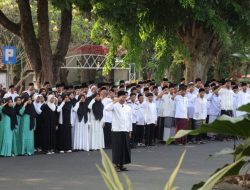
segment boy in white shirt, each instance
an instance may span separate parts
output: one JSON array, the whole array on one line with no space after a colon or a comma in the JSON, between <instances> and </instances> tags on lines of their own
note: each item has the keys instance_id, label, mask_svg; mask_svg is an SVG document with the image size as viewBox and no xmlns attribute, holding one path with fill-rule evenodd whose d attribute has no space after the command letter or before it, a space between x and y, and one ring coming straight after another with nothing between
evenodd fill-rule
<instances>
[{"instance_id":1,"label":"boy in white shirt","mask_svg":"<svg viewBox=\"0 0 250 190\"><path fill-rule=\"evenodd\" d=\"M195 98L194 103L194 128L196 129L200 128L203 123L205 123L207 116L207 99L203 96L205 96L205 89L201 88L199 91L198 97ZM200 144L204 144L203 140L202 142L202 137L201 135L197 135L196 137L195 135L195 140Z\"/></svg>"},{"instance_id":2,"label":"boy in white shirt","mask_svg":"<svg viewBox=\"0 0 250 190\"><path fill-rule=\"evenodd\" d=\"M250 95L247 91L247 84L243 82L241 84L241 90L238 92L236 100L237 99L236 103L237 101L236 109L237 107L237 109L242 106L247 104L250 103ZM247 114L246 112L238 111L236 111L236 115L237 117L242 116Z\"/></svg>"},{"instance_id":3,"label":"boy in white shirt","mask_svg":"<svg viewBox=\"0 0 250 190\"><path fill-rule=\"evenodd\" d=\"M130 96L130 101L131 102L127 103L130 107L132 111L132 135L130 140L131 148L136 148L135 140L136 134L136 120L137 116L138 104L136 102L136 95L135 93L131 93Z\"/></svg>"},{"instance_id":4,"label":"boy in white shirt","mask_svg":"<svg viewBox=\"0 0 250 190\"><path fill-rule=\"evenodd\" d=\"M208 114L209 116L209 123L211 123L215 121L220 115L221 111L221 100L219 95L218 92L219 87L218 86L214 86L213 88L213 92L211 97L209 97L210 102L210 106Z\"/></svg>"},{"instance_id":5,"label":"boy in white shirt","mask_svg":"<svg viewBox=\"0 0 250 190\"><path fill-rule=\"evenodd\" d=\"M137 97L138 101L138 108L136 116L137 116L136 121L136 130L135 143L139 146L144 146L143 142L144 136L145 120L145 116L144 118L145 112L144 96L141 94L140 93Z\"/></svg>"},{"instance_id":6,"label":"boy in white shirt","mask_svg":"<svg viewBox=\"0 0 250 190\"><path fill-rule=\"evenodd\" d=\"M161 114L161 116L163 120L163 141L167 141L169 138L175 134L174 113L175 115L174 108L175 109L173 97L174 97L174 89L172 88L170 89L166 86L162 88L162 92L159 94L158 98L160 103L160 107L159 110Z\"/></svg>"},{"instance_id":7,"label":"boy in white shirt","mask_svg":"<svg viewBox=\"0 0 250 190\"><path fill-rule=\"evenodd\" d=\"M180 85L178 95L174 98L175 104L175 116L176 128L176 132L178 132L180 130L187 130L188 128L188 100L186 96L185 97L186 93L187 86L185 85ZM184 137L176 140L179 145L183 145L187 143L187 139L186 137Z\"/></svg>"},{"instance_id":8,"label":"boy in white shirt","mask_svg":"<svg viewBox=\"0 0 250 190\"><path fill-rule=\"evenodd\" d=\"M212 89L212 94L209 98L208 101L210 101L210 106L208 110L209 120L208 122L209 124L213 122L220 116L221 110L221 101L220 97L218 93L219 86L213 86ZM212 139L210 140L215 140L216 136L216 134L214 133L208 133L208 136Z\"/></svg>"},{"instance_id":9,"label":"boy in white shirt","mask_svg":"<svg viewBox=\"0 0 250 190\"><path fill-rule=\"evenodd\" d=\"M224 85L220 88L218 93L221 99L221 115L225 114L226 115L230 116L231 118L233 115L233 100L234 94L235 96L233 89L232 91L231 82L230 80L227 80Z\"/></svg>"},{"instance_id":10,"label":"boy in white shirt","mask_svg":"<svg viewBox=\"0 0 250 190\"><path fill-rule=\"evenodd\" d=\"M152 93L148 93L147 96L147 101L145 103L145 120L146 124L145 131L145 145L148 146L154 146L153 143L154 134L155 126L157 123L157 112L156 105L153 101L154 97Z\"/></svg>"},{"instance_id":11,"label":"boy in white shirt","mask_svg":"<svg viewBox=\"0 0 250 190\"><path fill-rule=\"evenodd\" d=\"M237 104L237 99L239 91L239 89L238 85L235 85L235 87L234 85L232 89L234 93L233 98L233 115L231 116L236 117L236 112L237 106L238 102Z\"/></svg>"}]
</instances>

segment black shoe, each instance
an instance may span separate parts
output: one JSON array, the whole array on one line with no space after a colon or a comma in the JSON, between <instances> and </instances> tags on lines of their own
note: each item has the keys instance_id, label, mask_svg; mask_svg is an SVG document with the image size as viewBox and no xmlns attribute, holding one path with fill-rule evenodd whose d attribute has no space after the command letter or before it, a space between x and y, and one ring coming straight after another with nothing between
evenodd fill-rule
<instances>
[{"instance_id":1,"label":"black shoe","mask_svg":"<svg viewBox=\"0 0 250 190\"><path fill-rule=\"evenodd\" d=\"M124 171L128 171L128 169L124 167L120 167L122 168L119 168L121 172Z\"/></svg>"}]
</instances>

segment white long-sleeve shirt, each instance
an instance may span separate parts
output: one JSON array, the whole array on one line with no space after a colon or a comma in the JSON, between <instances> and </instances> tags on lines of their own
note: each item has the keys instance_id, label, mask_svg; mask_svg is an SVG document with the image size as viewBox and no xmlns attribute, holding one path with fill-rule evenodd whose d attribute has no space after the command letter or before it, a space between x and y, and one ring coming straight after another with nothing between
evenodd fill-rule
<instances>
[{"instance_id":1,"label":"white long-sleeve shirt","mask_svg":"<svg viewBox=\"0 0 250 190\"><path fill-rule=\"evenodd\" d=\"M205 98L207 99L207 113L209 113L209 111L211 104L211 100L212 92L208 92L210 93L205 94Z\"/></svg>"},{"instance_id":2,"label":"white long-sleeve shirt","mask_svg":"<svg viewBox=\"0 0 250 190\"><path fill-rule=\"evenodd\" d=\"M60 113L59 118L59 124L63 124L62 109L65 104L65 102L62 102L57 108L57 112L59 112ZM74 125L75 119L75 114L73 110L73 106L71 109L71 114L70 112L71 116L70 119L72 120L70 121L72 126Z\"/></svg>"},{"instance_id":3,"label":"white long-sleeve shirt","mask_svg":"<svg viewBox=\"0 0 250 190\"><path fill-rule=\"evenodd\" d=\"M104 122L111 123L112 123L112 112L110 111L104 110ZM104 106L105 107L111 103L112 103L112 99L111 98L107 98L107 97L103 99L102 102Z\"/></svg>"},{"instance_id":4,"label":"white long-sleeve shirt","mask_svg":"<svg viewBox=\"0 0 250 190\"><path fill-rule=\"evenodd\" d=\"M130 105L130 107L132 111L132 123L135 124L136 122L137 117L138 105L136 102L131 102L127 104L129 107Z\"/></svg>"},{"instance_id":5,"label":"white long-sleeve shirt","mask_svg":"<svg viewBox=\"0 0 250 190\"><path fill-rule=\"evenodd\" d=\"M153 102L147 102L149 101L145 102L145 120L146 124L156 124L157 122L157 111L156 104Z\"/></svg>"},{"instance_id":6,"label":"white long-sleeve shirt","mask_svg":"<svg viewBox=\"0 0 250 190\"><path fill-rule=\"evenodd\" d=\"M188 101L187 97L184 96L184 97L180 95L177 95L174 100L175 102L175 118L179 118L186 119L188 118Z\"/></svg>"},{"instance_id":7,"label":"white long-sleeve shirt","mask_svg":"<svg viewBox=\"0 0 250 190\"><path fill-rule=\"evenodd\" d=\"M118 102L116 103L111 103L105 107L105 110L108 111L112 111L112 131L117 132L128 132L132 131L132 111L130 107L128 105L124 104L123 105Z\"/></svg>"},{"instance_id":8,"label":"white long-sleeve shirt","mask_svg":"<svg viewBox=\"0 0 250 190\"><path fill-rule=\"evenodd\" d=\"M138 103L138 108L136 116L136 121L137 125L145 125L145 115L144 117L145 111L145 102L141 103Z\"/></svg>"},{"instance_id":9,"label":"white long-sleeve shirt","mask_svg":"<svg viewBox=\"0 0 250 190\"><path fill-rule=\"evenodd\" d=\"M210 101L210 106L209 110L208 115L215 116L220 116L221 112L221 99L219 95L213 94L212 95L209 99Z\"/></svg>"},{"instance_id":10,"label":"white long-sleeve shirt","mask_svg":"<svg viewBox=\"0 0 250 190\"><path fill-rule=\"evenodd\" d=\"M164 94L160 100L161 103L159 104L161 105L162 117L174 117L175 113L175 104L173 98L172 100L172 96L169 92L169 94Z\"/></svg>"},{"instance_id":11,"label":"white long-sleeve shirt","mask_svg":"<svg viewBox=\"0 0 250 190\"><path fill-rule=\"evenodd\" d=\"M196 97L194 101L194 115L193 119L198 120L205 120L207 116L207 100L204 96L204 98Z\"/></svg>"},{"instance_id":12,"label":"white long-sleeve shirt","mask_svg":"<svg viewBox=\"0 0 250 190\"><path fill-rule=\"evenodd\" d=\"M237 103L236 107L237 109L242 106L247 104L250 103L250 94L246 92L241 91L239 92L238 93L236 97L236 105ZM246 112L238 111L236 111L236 116L241 116L246 114Z\"/></svg>"},{"instance_id":13,"label":"white long-sleeve shirt","mask_svg":"<svg viewBox=\"0 0 250 190\"><path fill-rule=\"evenodd\" d=\"M221 98L221 109L224 110L233 110L233 101L234 93L232 89L221 88L218 93L219 93L219 94Z\"/></svg>"},{"instance_id":14,"label":"white long-sleeve shirt","mask_svg":"<svg viewBox=\"0 0 250 190\"><path fill-rule=\"evenodd\" d=\"M193 118L194 112L194 101L197 96L197 93L194 92L190 93L192 92L188 92L186 95L186 96L188 100L188 118Z\"/></svg>"}]
</instances>

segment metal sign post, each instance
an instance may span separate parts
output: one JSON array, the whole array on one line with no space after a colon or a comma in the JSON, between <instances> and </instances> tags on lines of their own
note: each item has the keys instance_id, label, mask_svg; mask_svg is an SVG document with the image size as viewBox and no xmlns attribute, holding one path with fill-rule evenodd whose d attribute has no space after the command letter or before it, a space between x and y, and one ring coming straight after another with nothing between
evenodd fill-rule
<instances>
[{"instance_id":1,"label":"metal sign post","mask_svg":"<svg viewBox=\"0 0 250 190\"><path fill-rule=\"evenodd\" d=\"M16 55L16 51L17 53L16 47L12 46L4 46L2 49L2 63L7 65L7 84L9 87L9 83L12 82L13 74L13 64L16 64L16 59L17 61Z\"/></svg>"}]
</instances>

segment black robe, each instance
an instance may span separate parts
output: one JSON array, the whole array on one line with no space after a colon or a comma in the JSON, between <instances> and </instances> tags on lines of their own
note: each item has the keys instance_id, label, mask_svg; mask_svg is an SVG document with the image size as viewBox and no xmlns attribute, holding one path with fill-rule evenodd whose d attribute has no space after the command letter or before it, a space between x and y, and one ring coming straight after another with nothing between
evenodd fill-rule
<instances>
[{"instance_id":1,"label":"black robe","mask_svg":"<svg viewBox=\"0 0 250 190\"><path fill-rule=\"evenodd\" d=\"M42 112L41 117L42 121L41 126L42 124L42 150L45 151L55 150L56 148L56 134L57 116L57 111L52 111L47 104L43 104L41 108Z\"/></svg>"},{"instance_id":2,"label":"black robe","mask_svg":"<svg viewBox=\"0 0 250 190\"><path fill-rule=\"evenodd\" d=\"M114 164L122 166L125 164L127 164L131 163L131 154L130 145L129 132L125 132L121 131L122 132L117 132L113 131L112 134L112 160Z\"/></svg>"},{"instance_id":3,"label":"black robe","mask_svg":"<svg viewBox=\"0 0 250 190\"><path fill-rule=\"evenodd\" d=\"M43 141L42 140L42 134L43 120L42 115L37 114L36 119L36 130L34 131L35 139L35 148L41 148L42 146Z\"/></svg>"},{"instance_id":4,"label":"black robe","mask_svg":"<svg viewBox=\"0 0 250 190\"><path fill-rule=\"evenodd\" d=\"M73 102L66 102L62 109L62 123L59 127L58 136L58 147L59 151L67 151L72 149L72 138L71 131L72 127L71 122L71 110L73 106Z\"/></svg>"}]
</instances>

